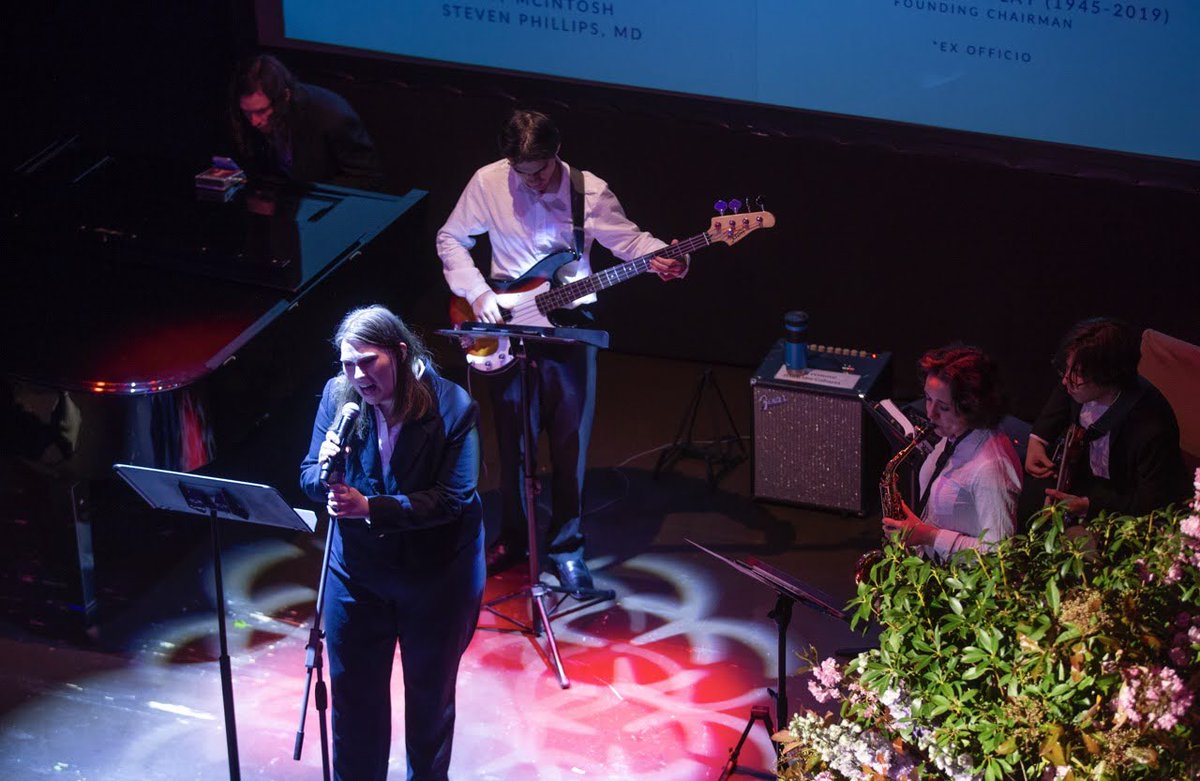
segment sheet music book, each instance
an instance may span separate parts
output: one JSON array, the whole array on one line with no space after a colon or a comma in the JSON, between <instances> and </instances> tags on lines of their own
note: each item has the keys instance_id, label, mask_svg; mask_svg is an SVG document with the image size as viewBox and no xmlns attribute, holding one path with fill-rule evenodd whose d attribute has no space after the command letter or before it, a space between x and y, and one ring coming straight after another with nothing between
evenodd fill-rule
<instances>
[{"instance_id":1,"label":"sheet music book","mask_svg":"<svg viewBox=\"0 0 1200 781\"><path fill-rule=\"evenodd\" d=\"M927 426L929 421L922 416L906 413L891 399L884 399L877 402L869 400L864 397L863 402L871 412L878 424L892 437L906 444L915 436L917 426ZM934 441L926 440L918 445L917 449L926 456L932 450L937 438L933 438Z\"/></svg>"}]
</instances>

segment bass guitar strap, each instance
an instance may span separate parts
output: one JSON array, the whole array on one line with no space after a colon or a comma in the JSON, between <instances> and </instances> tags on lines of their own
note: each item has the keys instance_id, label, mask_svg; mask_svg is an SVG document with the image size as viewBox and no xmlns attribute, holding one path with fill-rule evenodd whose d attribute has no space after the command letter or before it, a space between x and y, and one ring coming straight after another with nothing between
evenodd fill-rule
<instances>
[{"instance_id":1,"label":"bass guitar strap","mask_svg":"<svg viewBox=\"0 0 1200 781\"><path fill-rule=\"evenodd\" d=\"M577 259L583 257L584 241L584 183L582 171L576 168L570 168L572 226L574 238L574 250Z\"/></svg>"}]
</instances>

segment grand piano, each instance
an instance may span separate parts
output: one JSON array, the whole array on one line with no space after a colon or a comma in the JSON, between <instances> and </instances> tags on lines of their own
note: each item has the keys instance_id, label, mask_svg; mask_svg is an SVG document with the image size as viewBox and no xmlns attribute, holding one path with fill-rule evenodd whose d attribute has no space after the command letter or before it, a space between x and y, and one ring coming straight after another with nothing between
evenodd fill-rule
<instances>
[{"instance_id":1,"label":"grand piano","mask_svg":"<svg viewBox=\"0 0 1200 781\"><path fill-rule=\"evenodd\" d=\"M9 173L3 195L5 352L3 389L4 453L8 481L14 464L53 481L74 526L82 578L82 600L89 623L96 613L88 485L110 476L113 462L190 472L211 462L220 443L221 420L243 414L256 400L213 393L223 368L301 301L325 284L426 194L418 189L398 196L318 184L303 187L249 184L224 192L196 188L196 165L113 156L71 137L52 144Z\"/></svg>"}]
</instances>

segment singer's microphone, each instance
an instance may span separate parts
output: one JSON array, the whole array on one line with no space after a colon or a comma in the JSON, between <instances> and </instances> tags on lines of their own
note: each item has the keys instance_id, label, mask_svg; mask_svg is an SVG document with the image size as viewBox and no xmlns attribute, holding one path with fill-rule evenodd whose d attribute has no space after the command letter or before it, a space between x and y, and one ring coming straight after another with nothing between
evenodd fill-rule
<instances>
[{"instance_id":1,"label":"singer's microphone","mask_svg":"<svg viewBox=\"0 0 1200 781\"><path fill-rule=\"evenodd\" d=\"M342 445L360 413L360 406L354 402L348 402L343 405L340 415L335 424L329 431L335 435L338 444ZM319 477L321 483L327 485L341 483L344 478L345 447L342 447L337 453L322 464Z\"/></svg>"}]
</instances>

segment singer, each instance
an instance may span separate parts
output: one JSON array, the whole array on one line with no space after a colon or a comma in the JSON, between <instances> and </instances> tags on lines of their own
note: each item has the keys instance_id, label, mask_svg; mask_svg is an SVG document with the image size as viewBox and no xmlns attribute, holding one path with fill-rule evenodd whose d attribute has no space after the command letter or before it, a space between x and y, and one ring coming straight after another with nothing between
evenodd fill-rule
<instances>
[{"instance_id":1,"label":"singer","mask_svg":"<svg viewBox=\"0 0 1200 781\"><path fill-rule=\"evenodd\" d=\"M479 452L476 404L461 387L439 376L424 345L397 316L380 306L352 310L341 323L333 340L343 371L325 384L308 453L301 465L301 487L313 500L325 503L334 524L325 605L331 686L334 777L343 781L383 781L387 775L391 729L390 677L398 643L404 683L407 777L413 781L446 781L450 761L455 717L455 689L459 663L476 627L485 576L481 503L477 491ZM362 409L354 421L353 404Z\"/></svg>"}]
</instances>

